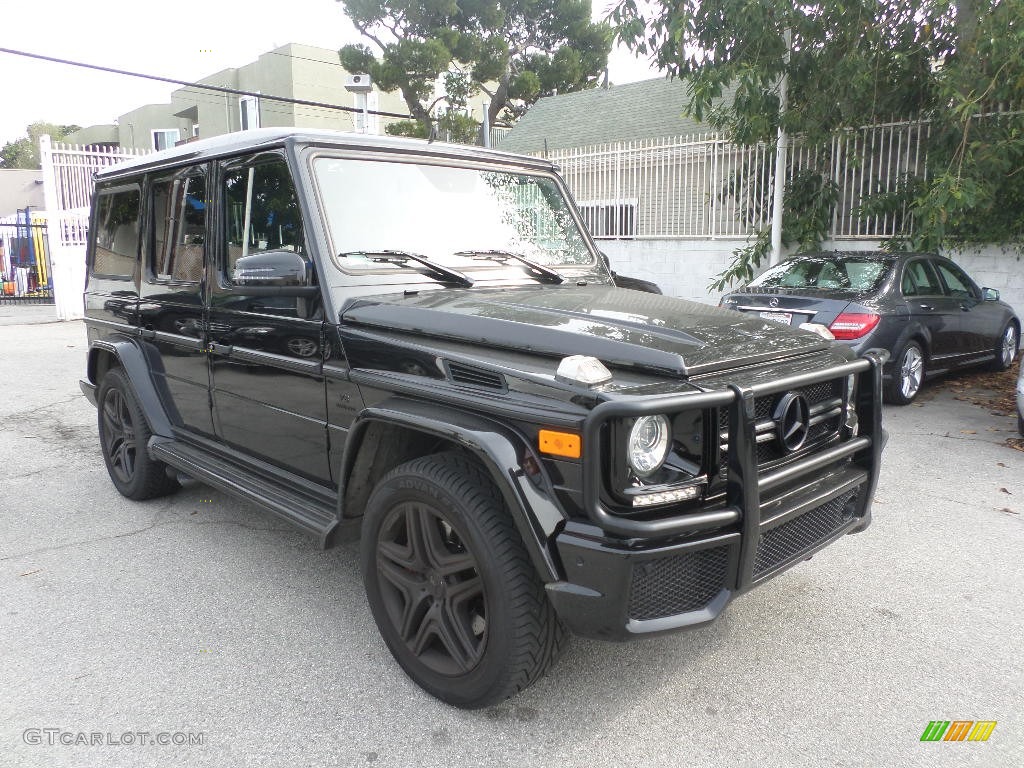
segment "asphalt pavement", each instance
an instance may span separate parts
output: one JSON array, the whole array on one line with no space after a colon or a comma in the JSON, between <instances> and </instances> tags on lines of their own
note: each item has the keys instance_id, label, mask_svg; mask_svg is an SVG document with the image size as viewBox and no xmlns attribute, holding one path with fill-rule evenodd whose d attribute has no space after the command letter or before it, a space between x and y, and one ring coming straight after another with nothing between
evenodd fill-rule
<instances>
[{"instance_id":1,"label":"asphalt pavement","mask_svg":"<svg viewBox=\"0 0 1024 768\"><path fill-rule=\"evenodd\" d=\"M140 503L120 498L106 476L97 441L94 410L77 389L85 365L86 335L81 322L0 325L0 766L560 766L1024 766L1024 454L1004 446L1016 422L941 392L921 406L885 409L889 435L872 525L735 601L715 625L696 631L621 646L575 639L554 669L532 688L500 706L475 713L453 709L427 696L403 675L377 634L361 589L355 545L320 552L310 538L241 502L196 483L169 498ZM921 733L931 720L997 721L987 742L920 742Z\"/></svg>"}]
</instances>

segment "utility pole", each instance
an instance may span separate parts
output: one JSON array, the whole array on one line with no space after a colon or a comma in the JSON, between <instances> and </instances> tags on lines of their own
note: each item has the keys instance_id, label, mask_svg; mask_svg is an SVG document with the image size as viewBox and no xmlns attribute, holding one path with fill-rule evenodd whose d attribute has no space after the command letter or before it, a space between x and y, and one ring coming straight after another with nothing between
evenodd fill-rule
<instances>
[{"instance_id":1,"label":"utility pole","mask_svg":"<svg viewBox=\"0 0 1024 768\"><path fill-rule=\"evenodd\" d=\"M788 149L788 137L783 124L783 120L787 107L788 68L792 43L792 31L788 27L783 34L785 44L784 67L779 84L779 124L778 128L772 204L771 245L770 266L780 263L782 256L782 231L784 191Z\"/></svg>"}]
</instances>

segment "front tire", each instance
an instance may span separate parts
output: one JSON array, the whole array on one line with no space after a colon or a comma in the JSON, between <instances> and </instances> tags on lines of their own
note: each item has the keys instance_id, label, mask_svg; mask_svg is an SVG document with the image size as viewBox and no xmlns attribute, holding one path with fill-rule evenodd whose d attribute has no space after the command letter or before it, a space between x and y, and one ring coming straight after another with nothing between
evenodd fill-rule
<instances>
[{"instance_id":1,"label":"front tire","mask_svg":"<svg viewBox=\"0 0 1024 768\"><path fill-rule=\"evenodd\" d=\"M1010 368L1017 354L1019 343L1019 331L1015 323L1009 322L1005 328L997 341L995 350L995 358L992 365L993 370L1000 372L1004 371Z\"/></svg>"},{"instance_id":2,"label":"front tire","mask_svg":"<svg viewBox=\"0 0 1024 768\"><path fill-rule=\"evenodd\" d=\"M886 400L892 404L905 405L913 401L919 392L924 379L924 368L925 358L921 346L915 341L908 341L895 358L891 379L888 383L886 393Z\"/></svg>"},{"instance_id":3,"label":"front tire","mask_svg":"<svg viewBox=\"0 0 1024 768\"><path fill-rule=\"evenodd\" d=\"M394 469L380 481L368 501L362 528L361 555L363 578L371 611L387 647L409 677L430 694L454 706L473 709L494 704L529 686L552 665L563 645L565 634L497 489L480 466L461 454L445 453L415 459Z\"/></svg>"},{"instance_id":4,"label":"front tire","mask_svg":"<svg viewBox=\"0 0 1024 768\"><path fill-rule=\"evenodd\" d=\"M166 464L150 459L147 449L151 431L127 377L121 369L113 368L104 375L98 391L98 429L104 460L111 480L121 495L134 500L142 500L170 494L180 486L177 480L168 476Z\"/></svg>"}]
</instances>

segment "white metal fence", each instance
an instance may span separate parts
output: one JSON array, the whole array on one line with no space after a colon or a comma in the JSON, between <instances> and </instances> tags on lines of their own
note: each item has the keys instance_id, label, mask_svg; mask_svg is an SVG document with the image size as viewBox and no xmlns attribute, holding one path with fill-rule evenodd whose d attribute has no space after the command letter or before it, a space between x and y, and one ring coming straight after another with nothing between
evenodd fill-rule
<instances>
[{"instance_id":1,"label":"white metal fence","mask_svg":"<svg viewBox=\"0 0 1024 768\"><path fill-rule=\"evenodd\" d=\"M593 235L600 238L692 238L707 239L744 237L769 224L774 173L774 145L741 147L711 133L588 146L549 153L547 157L559 166ZM925 175L924 145L928 126L915 122L869 126L836 135L826 149L806 147L797 140L790 148L789 177L804 171L815 171L835 185L838 199L833 211L831 238L878 238L894 235L900 227L900 214L859 215L858 209L869 195L894 191L910 176Z\"/></svg>"},{"instance_id":2,"label":"white metal fence","mask_svg":"<svg viewBox=\"0 0 1024 768\"><path fill-rule=\"evenodd\" d=\"M45 135L40 139L41 161L43 175L45 211L34 213L46 221L52 269L54 301L58 318L67 320L83 317L82 297L85 281L85 252L88 230L88 220L95 173L110 166L141 155L149 154L149 151L117 148L94 149L51 142L50 137Z\"/></svg>"}]
</instances>

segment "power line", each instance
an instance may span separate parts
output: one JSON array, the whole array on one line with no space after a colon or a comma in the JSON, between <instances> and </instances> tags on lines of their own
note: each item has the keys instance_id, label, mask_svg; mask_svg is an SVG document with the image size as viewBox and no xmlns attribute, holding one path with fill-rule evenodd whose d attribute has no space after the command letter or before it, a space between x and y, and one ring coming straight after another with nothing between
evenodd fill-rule
<instances>
[{"instance_id":1,"label":"power line","mask_svg":"<svg viewBox=\"0 0 1024 768\"><path fill-rule=\"evenodd\" d=\"M240 96L250 96L266 100L361 114L365 111L359 108L280 96L269 95L256 92L181 80L75 61L24 51L0 47L0 52L18 56L87 69L167 83L175 85ZM365 110L367 114L404 119L413 119L413 115L373 110Z\"/></svg>"}]
</instances>

